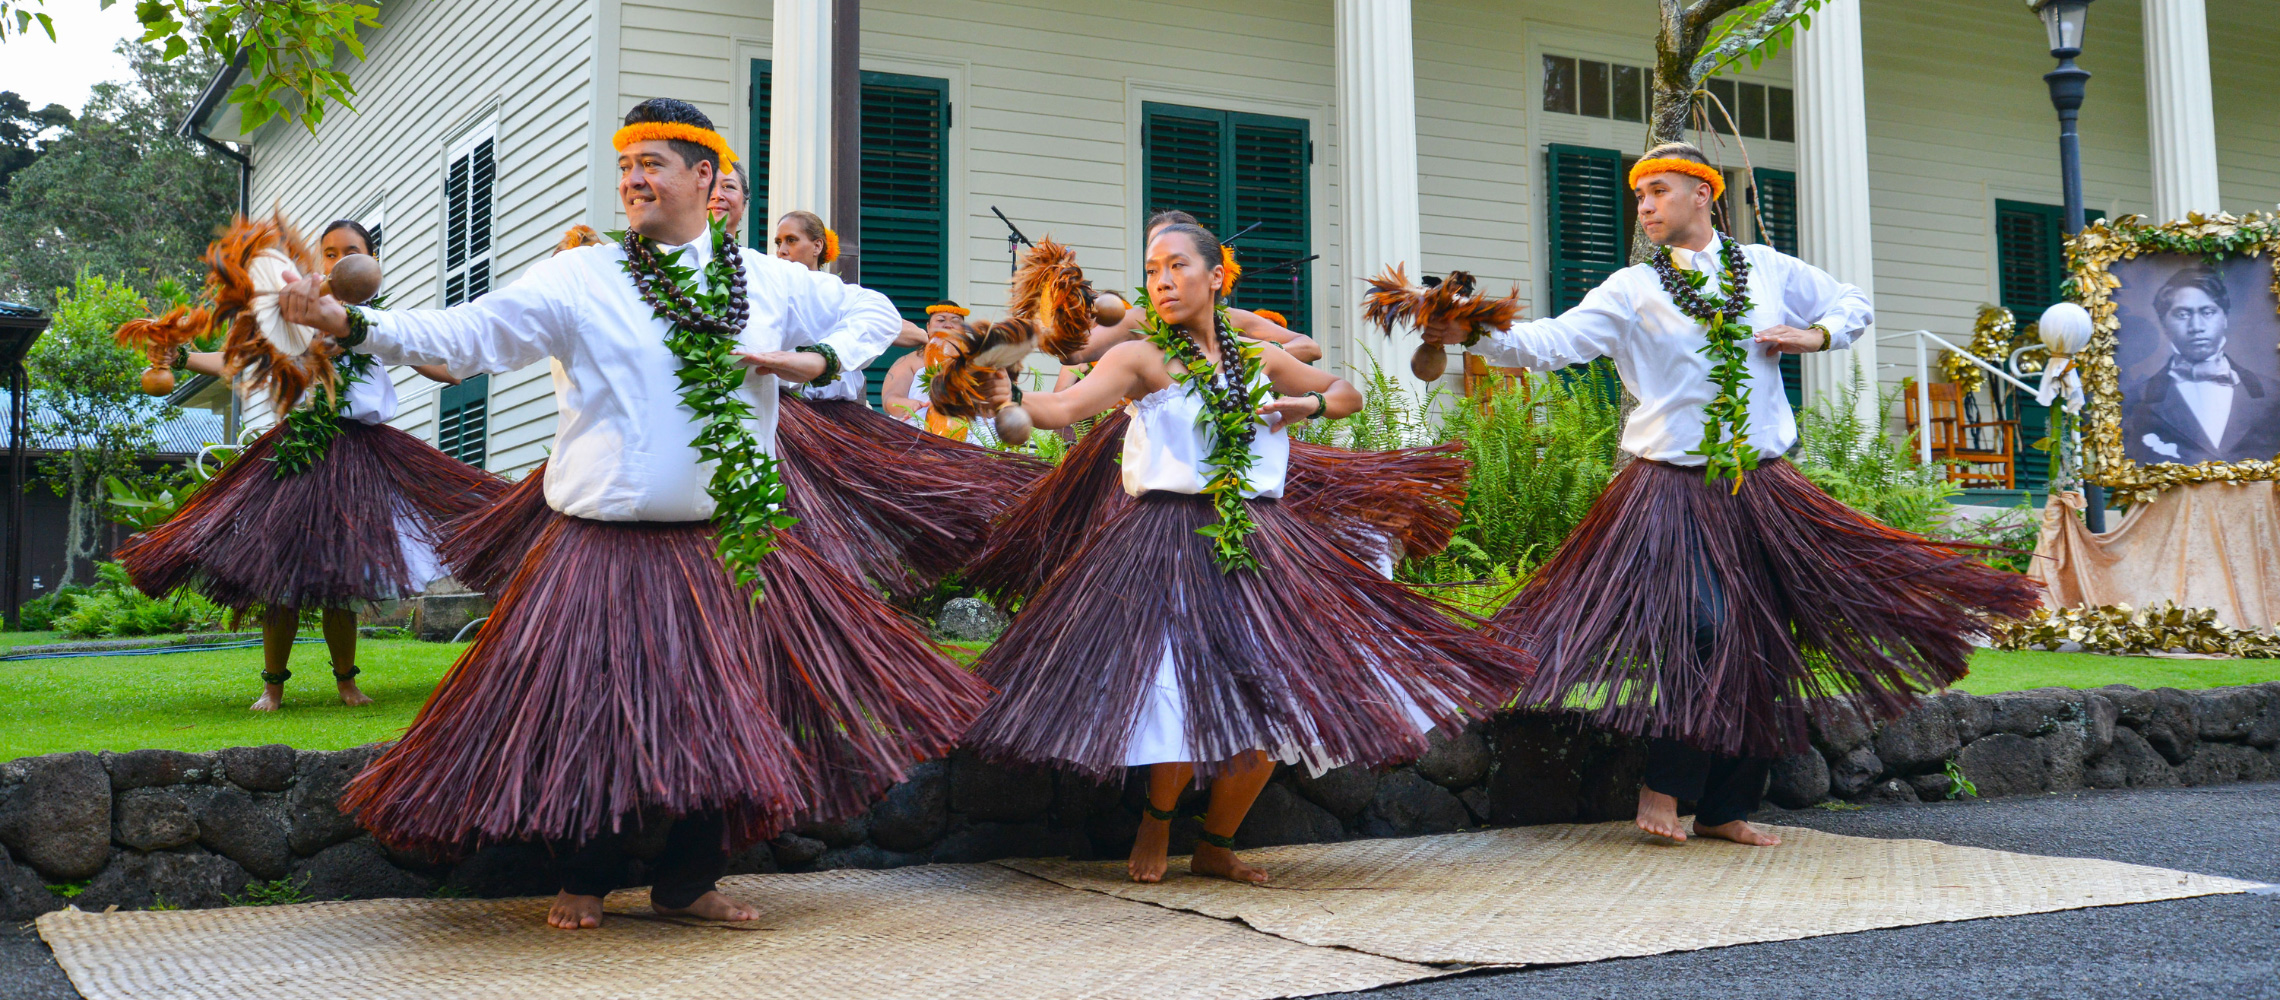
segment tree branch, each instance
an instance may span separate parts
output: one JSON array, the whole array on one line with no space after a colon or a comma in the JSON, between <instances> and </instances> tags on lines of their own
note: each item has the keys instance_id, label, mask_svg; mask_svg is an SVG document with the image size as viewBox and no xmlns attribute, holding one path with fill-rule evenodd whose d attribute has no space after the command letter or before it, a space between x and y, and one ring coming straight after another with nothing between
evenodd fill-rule
<instances>
[{"instance_id":1,"label":"tree branch","mask_svg":"<svg viewBox=\"0 0 2280 1000\"><path fill-rule=\"evenodd\" d=\"M1739 8L1749 4L1753 0L1699 0L1685 10L1681 24L1684 36L1691 41L1705 37L1708 30L1722 18Z\"/></svg>"},{"instance_id":2,"label":"tree branch","mask_svg":"<svg viewBox=\"0 0 2280 1000\"><path fill-rule=\"evenodd\" d=\"M1762 7L1746 13L1753 15L1747 24L1731 28L1721 34L1714 45L1698 54L1688 71L1690 79L1698 84L1722 66L1742 57L1783 31L1802 14L1819 5L1808 0L1762 0Z\"/></svg>"}]
</instances>

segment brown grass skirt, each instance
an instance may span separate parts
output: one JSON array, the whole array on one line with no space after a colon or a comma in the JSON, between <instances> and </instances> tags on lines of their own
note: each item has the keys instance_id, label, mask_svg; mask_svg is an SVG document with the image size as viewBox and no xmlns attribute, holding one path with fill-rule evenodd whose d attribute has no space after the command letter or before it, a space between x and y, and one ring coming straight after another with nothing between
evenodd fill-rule
<instances>
[{"instance_id":1,"label":"brown grass skirt","mask_svg":"<svg viewBox=\"0 0 2280 1000\"><path fill-rule=\"evenodd\" d=\"M272 461L283 424L260 436L219 474L202 486L168 522L130 537L115 554L139 589L156 598L189 583L223 606L335 607L416 596L425 581L413 580L403 552L399 515L438 541L445 521L488 503L507 489L505 481L449 456L396 428L346 419L324 458L302 473L278 478Z\"/></svg>"},{"instance_id":2,"label":"brown grass skirt","mask_svg":"<svg viewBox=\"0 0 2280 1000\"><path fill-rule=\"evenodd\" d=\"M1291 513L1312 522L1344 550L1370 563L1390 555L1425 556L1444 550L1461 521L1469 467L1461 443L1381 452L1362 452L1292 441L1283 504ZM1052 470L1036 482L998 518L988 543L966 570L966 579L1007 606L1026 600L1104 524L1132 504L1122 487L1120 458L1129 416L1121 407L1101 419Z\"/></svg>"},{"instance_id":3,"label":"brown grass skirt","mask_svg":"<svg viewBox=\"0 0 2280 1000\"><path fill-rule=\"evenodd\" d=\"M985 699L985 689L867 589L788 537L762 565L766 598L755 607L720 566L711 529L703 523L601 522L552 514L479 637L442 681L405 736L352 782L341 804L387 844L448 855L496 842L540 838L575 841L638 824L641 814L722 810L736 846L771 837L798 818L851 816L904 776L906 765L946 753Z\"/></svg>"},{"instance_id":4,"label":"brown grass skirt","mask_svg":"<svg viewBox=\"0 0 2280 1000\"><path fill-rule=\"evenodd\" d=\"M853 401L808 401L788 394L780 400L777 451L793 510L801 522L790 530L825 559L903 599L917 597L970 559L985 544L990 522L1049 468L1040 460L931 435Z\"/></svg>"},{"instance_id":5,"label":"brown grass skirt","mask_svg":"<svg viewBox=\"0 0 2280 1000\"><path fill-rule=\"evenodd\" d=\"M1534 574L1524 592L1493 619L1498 636L1535 652L1541 664L1522 705L1578 711L1593 725L1643 736L1666 737L1721 754L1774 758L1807 748L1807 721L1817 704L1832 698L1849 702L1871 721L1896 718L1925 693L1964 677L1973 634L1984 632L1986 616L2017 616L2038 605L2037 587L2021 576L1988 568L1964 551L1880 524L1826 495L1785 461L1772 461L1749 473L1738 496L1729 483L1705 484L1703 471L1638 459L1616 478L1552 559Z\"/></svg>"},{"instance_id":6,"label":"brown grass skirt","mask_svg":"<svg viewBox=\"0 0 2280 1000\"><path fill-rule=\"evenodd\" d=\"M1207 497L1152 492L1124 506L1050 579L976 666L998 693L968 733L966 744L989 758L1018 763L1056 763L1104 780L1121 773L1134 726L1169 647L1186 709L1187 745L1196 749L1203 772L1245 750L1310 744L1323 759L1382 767L1416 757L1428 746L1393 693L1398 689L1441 725L1503 705L1527 679L1532 661L1525 652L1495 643L1433 602L1387 580L1328 540L1321 530L1276 501L1253 501L1259 570L1223 574L1197 529L1216 520Z\"/></svg>"},{"instance_id":7,"label":"brown grass skirt","mask_svg":"<svg viewBox=\"0 0 2280 1000\"><path fill-rule=\"evenodd\" d=\"M780 397L777 452L792 511L801 520L789 530L819 556L860 579L869 579L901 600L923 594L983 547L990 522L1050 468L1035 459L933 436L850 401L809 401L788 394ZM543 497L544 463L525 476L502 500L446 526L438 552L460 581L494 594L506 582L552 514Z\"/></svg>"}]
</instances>

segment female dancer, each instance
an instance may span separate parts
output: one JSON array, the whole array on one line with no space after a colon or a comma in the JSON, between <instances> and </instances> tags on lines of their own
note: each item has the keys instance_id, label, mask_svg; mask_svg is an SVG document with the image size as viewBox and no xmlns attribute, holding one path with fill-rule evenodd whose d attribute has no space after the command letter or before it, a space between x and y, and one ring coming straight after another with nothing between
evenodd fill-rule
<instances>
[{"instance_id":1,"label":"female dancer","mask_svg":"<svg viewBox=\"0 0 2280 1000\"><path fill-rule=\"evenodd\" d=\"M969 731L967 745L997 760L1066 766L1103 781L1134 765L1150 765L1149 806L1128 862L1132 879L1152 883L1165 875L1173 808L1183 788L1198 777L1211 781L1211 802L1190 868L1194 873L1260 883L1268 875L1234 857L1232 837L1279 759L1323 769L1351 762L1383 767L1424 753L1430 728L1500 704L1528 678L1527 655L1486 640L1429 601L1383 579L1280 504L1292 421L1354 413L1362 398L1347 382L1304 365L1279 348L1239 341L1222 316L1220 244L1201 227L1172 223L1147 248L1144 341L1117 346L1072 390L1030 393L1022 401L1037 428L1058 428L1128 397L1138 400L1123 446L1122 478L1137 501L1097 529L976 665L999 694ZM995 395L1010 400L1010 384L998 375Z\"/></svg>"},{"instance_id":2,"label":"female dancer","mask_svg":"<svg viewBox=\"0 0 2280 1000\"><path fill-rule=\"evenodd\" d=\"M256 440L164 524L131 537L117 554L138 587L155 598L190 582L218 603L241 610L263 605L264 688L252 711L280 709L302 607L322 608L322 626L341 702L354 707L372 702L355 684L357 620L352 604L409 598L444 574L431 545L440 524L503 493L504 482L386 424L399 408L395 386L382 367L365 359L343 362L338 410L317 398ZM368 231L352 220L329 223L321 238L321 268L327 275L342 257L376 251ZM191 352L185 366L195 372L224 377L227 365L221 352ZM441 366L419 365L413 370L448 385L459 381ZM334 426L339 430L313 457L292 443L320 439Z\"/></svg>"}]
</instances>

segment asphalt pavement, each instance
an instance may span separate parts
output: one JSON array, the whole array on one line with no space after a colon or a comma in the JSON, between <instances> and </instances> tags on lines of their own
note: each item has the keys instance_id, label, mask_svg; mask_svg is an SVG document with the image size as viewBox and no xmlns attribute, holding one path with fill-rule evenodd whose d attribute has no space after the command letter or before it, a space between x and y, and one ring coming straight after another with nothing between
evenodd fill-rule
<instances>
[{"instance_id":1,"label":"asphalt pavement","mask_svg":"<svg viewBox=\"0 0 2280 1000\"><path fill-rule=\"evenodd\" d=\"M1896 1000L1966 998L2077 1000L2108 997L2280 1000L2280 894L2234 895L1928 925L1575 965L1480 973L1342 996L1354 1000L1594 1000L1712 1000L1726 997ZM1912 838L2045 855L2101 858L2280 884L2280 783L2184 789L2086 792L1977 801L1878 806L1855 811L1767 811L1760 820L1858 836ZM68 1000L78 997L28 924L0 930L0 1000Z\"/></svg>"}]
</instances>

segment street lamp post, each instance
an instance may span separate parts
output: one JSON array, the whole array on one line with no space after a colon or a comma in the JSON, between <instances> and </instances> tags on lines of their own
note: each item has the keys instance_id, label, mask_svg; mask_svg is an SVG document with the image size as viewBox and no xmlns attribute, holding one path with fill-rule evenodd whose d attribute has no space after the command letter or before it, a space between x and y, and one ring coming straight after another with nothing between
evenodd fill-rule
<instances>
[{"instance_id":1,"label":"street lamp post","mask_svg":"<svg viewBox=\"0 0 2280 1000\"><path fill-rule=\"evenodd\" d=\"M2085 216L2077 119L2091 74L2075 64L2074 59L2081 53L2088 7L2093 0L2029 0L2029 5L2045 24L2052 56L2060 61L2058 67L2044 75L2060 124L2060 148L2064 197L2064 231L2070 238L2085 226ZM2086 527L2095 534L2105 531L2106 512L2102 489L2085 479L2082 485L2085 498Z\"/></svg>"},{"instance_id":2,"label":"street lamp post","mask_svg":"<svg viewBox=\"0 0 2280 1000\"><path fill-rule=\"evenodd\" d=\"M2064 198L2064 230L2068 237L2078 234L2085 224L2077 118L2091 74L2075 64L2074 59L2081 53L2089 0L2029 0L2029 6L2045 24L2052 55L2060 64L2044 76L2060 125L2060 148ZM2083 484L2086 525L2093 534L2105 531L2106 512L2102 489L2086 480Z\"/></svg>"}]
</instances>

